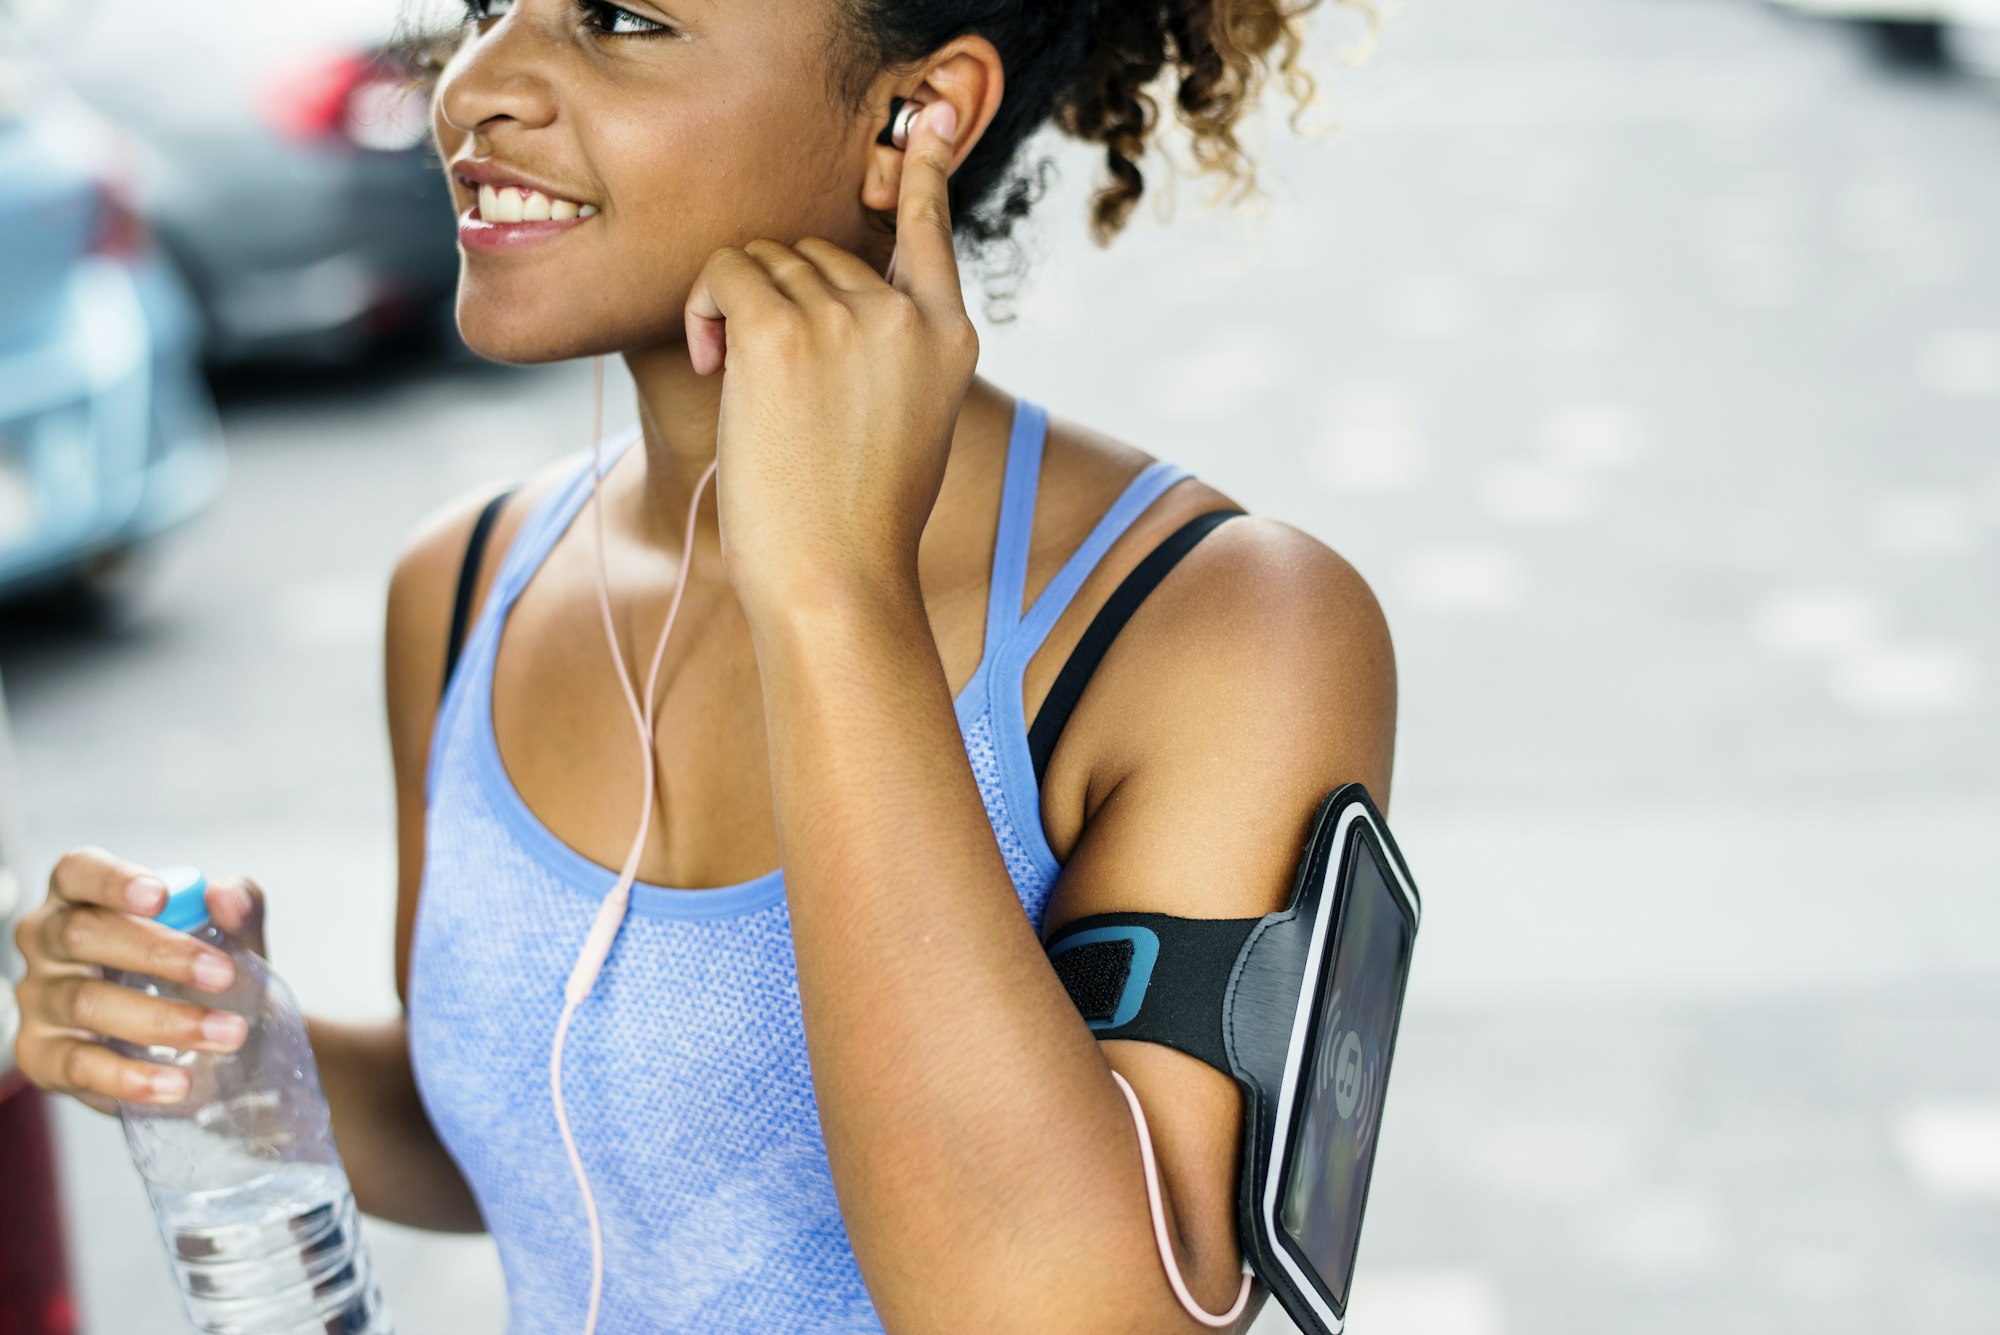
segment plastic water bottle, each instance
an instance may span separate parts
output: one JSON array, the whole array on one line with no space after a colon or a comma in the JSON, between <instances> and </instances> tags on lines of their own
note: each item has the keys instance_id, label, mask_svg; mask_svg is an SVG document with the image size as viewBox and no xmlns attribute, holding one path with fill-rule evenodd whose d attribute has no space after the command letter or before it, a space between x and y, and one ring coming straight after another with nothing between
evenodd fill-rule
<instances>
[{"instance_id":1,"label":"plastic water bottle","mask_svg":"<svg viewBox=\"0 0 2000 1335\"><path fill-rule=\"evenodd\" d=\"M244 1014L250 1029L242 1046L226 1054L111 1042L124 1055L179 1067L191 1077L189 1093L173 1105L120 1101L121 1118L131 1154L146 1182L164 1243L195 1330L213 1335L393 1335L334 1139L304 1021L293 994L263 958L210 924L204 902L205 876L191 865L157 868L171 895L158 920L231 955L237 972L230 989L219 994L147 976L107 970L107 978L146 993Z\"/></svg>"}]
</instances>

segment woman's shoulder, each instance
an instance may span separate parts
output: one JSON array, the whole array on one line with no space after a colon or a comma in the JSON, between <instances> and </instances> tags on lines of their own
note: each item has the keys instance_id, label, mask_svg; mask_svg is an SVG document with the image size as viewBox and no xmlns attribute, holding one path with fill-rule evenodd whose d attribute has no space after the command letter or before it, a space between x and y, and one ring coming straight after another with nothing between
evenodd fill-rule
<instances>
[{"instance_id":1,"label":"woman's shoulder","mask_svg":"<svg viewBox=\"0 0 2000 1335\"><path fill-rule=\"evenodd\" d=\"M1181 615L1153 619L1185 622L1189 616L1247 629L1246 618L1269 617L1288 622L1331 616L1349 622L1381 621L1381 608L1365 578L1340 552L1320 537L1283 520L1249 512L1249 507L1199 475L1190 474L1159 496L1106 552L1097 577L1080 589L1078 602L1093 603L1161 542L1194 517L1222 510L1246 512L1216 527L1176 566L1173 574ZM1074 549L1119 495L1161 456L1101 431L1051 415L1037 505L1035 547L1060 555Z\"/></svg>"},{"instance_id":2,"label":"woman's shoulder","mask_svg":"<svg viewBox=\"0 0 2000 1335\"><path fill-rule=\"evenodd\" d=\"M508 492L492 521L473 577L473 608L481 606L507 552L529 516L582 466L585 455L572 452L520 477L497 478L465 490L429 510L407 531L390 576L385 622L385 668L392 727L401 719L415 735L422 735L440 691L458 587L474 529L482 512L494 498Z\"/></svg>"},{"instance_id":3,"label":"woman's shoulder","mask_svg":"<svg viewBox=\"0 0 2000 1335\"><path fill-rule=\"evenodd\" d=\"M448 601L456 585L474 528L489 502L504 494L506 498L494 515L483 550L478 580L480 596L527 517L558 487L574 476L582 465L584 455L572 451L523 477L496 478L467 489L423 514L406 535L391 578L390 597L392 618L399 603L424 605L442 596Z\"/></svg>"},{"instance_id":4,"label":"woman's shoulder","mask_svg":"<svg viewBox=\"0 0 2000 1335\"><path fill-rule=\"evenodd\" d=\"M1080 734L1065 778L1050 777L1084 799L1064 832L1073 838L1090 816L1091 795L1107 794L1141 773L1182 769L1189 756L1292 774L1302 787L1335 755L1374 792L1386 793L1395 722L1397 688L1393 645L1380 602L1361 571L1323 538L1275 517L1245 512L1210 529L1147 594L1118 634L1077 710L1072 729ZM1051 642L1052 655L1062 655L1125 577L1165 539L1198 514L1249 508L1197 476L1168 488L1107 553ZM1052 421L1048 480L1063 479L1061 508L1094 516L1156 456L1098 432ZM1067 524L1071 546L1090 522L1083 517L1080 530ZM1033 675L1053 679L1056 664Z\"/></svg>"}]
</instances>

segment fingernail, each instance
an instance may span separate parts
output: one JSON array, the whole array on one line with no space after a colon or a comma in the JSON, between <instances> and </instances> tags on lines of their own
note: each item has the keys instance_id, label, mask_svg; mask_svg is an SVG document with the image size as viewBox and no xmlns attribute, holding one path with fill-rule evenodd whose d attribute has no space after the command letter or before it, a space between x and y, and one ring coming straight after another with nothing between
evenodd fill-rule
<instances>
[{"instance_id":1,"label":"fingernail","mask_svg":"<svg viewBox=\"0 0 2000 1335\"><path fill-rule=\"evenodd\" d=\"M163 905L168 892L166 886L158 877L143 875L134 878L128 882L124 892L128 904L134 911L150 915L157 912Z\"/></svg>"},{"instance_id":2,"label":"fingernail","mask_svg":"<svg viewBox=\"0 0 2000 1335\"><path fill-rule=\"evenodd\" d=\"M243 1017L234 1013L218 1012L204 1017L201 1023L201 1032L208 1041L218 1043L239 1043L247 1034L247 1023Z\"/></svg>"},{"instance_id":3,"label":"fingernail","mask_svg":"<svg viewBox=\"0 0 2000 1335\"><path fill-rule=\"evenodd\" d=\"M957 124L957 113L954 105L949 100L939 100L925 113L931 124L938 134L948 142L954 141Z\"/></svg>"},{"instance_id":4,"label":"fingernail","mask_svg":"<svg viewBox=\"0 0 2000 1335\"><path fill-rule=\"evenodd\" d=\"M232 963L224 957L211 954L200 954L195 961L192 970L196 983L212 990L221 990L227 988L233 980L234 968Z\"/></svg>"},{"instance_id":5,"label":"fingernail","mask_svg":"<svg viewBox=\"0 0 2000 1335\"><path fill-rule=\"evenodd\" d=\"M151 1076L151 1086L156 1097L167 1100L177 1099L186 1093L189 1084L187 1074L177 1070L164 1070Z\"/></svg>"}]
</instances>

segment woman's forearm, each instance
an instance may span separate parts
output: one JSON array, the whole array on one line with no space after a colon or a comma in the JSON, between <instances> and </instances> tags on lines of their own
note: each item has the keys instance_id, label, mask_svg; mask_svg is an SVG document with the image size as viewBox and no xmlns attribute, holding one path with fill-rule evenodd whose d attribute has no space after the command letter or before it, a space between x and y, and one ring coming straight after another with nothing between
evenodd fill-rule
<instances>
[{"instance_id":1,"label":"woman's forearm","mask_svg":"<svg viewBox=\"0 0 2000 1335\"><path fill-rule=\"evenodd\" d=\"M1135 1127L1096 1042L1051 970L1007 872L973 778L920 598L798 598L755 627L769 728L775 803L810 1060L829 1159L852 1244L889 1331L1173 1331L1188 1328L1163 1281L1141 1193Z\"/></svg>"},{"instance_id":2,"label":"woman's forearm","mask_svg":"<svg viewBox=\"0 0 2000 1335\"><path fill-rule=\"evenodd\" d=\"M407 1022L402 1018L368 1024L338 1023L307 1016L308 1035L331 1114L333 1134L359 1208L367 1214L410 1226L446 1232L483 1232L486 1225L459 1168L439 1140L420 1101L409 1061Z\"/></svg>"}]
</instances>

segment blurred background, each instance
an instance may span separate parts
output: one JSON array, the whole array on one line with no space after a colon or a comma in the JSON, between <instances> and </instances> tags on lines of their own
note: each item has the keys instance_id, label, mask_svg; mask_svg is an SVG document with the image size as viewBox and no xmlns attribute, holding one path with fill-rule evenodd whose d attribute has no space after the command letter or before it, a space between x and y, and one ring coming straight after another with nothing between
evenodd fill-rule
<instances>
[{"instance_id":1,"label":"blurred background","mask_svg":"<svg viewBox=\"0 0 2000 1335\"><path fill-rule=\"evenodd\" d=\"M1349 66L1357 29L1324 10L1305 53L1322 89L1297 138L1275 87L1244 136L1267 197L1226 210L1156 170L1130 232L1104 253L1085 239L1091 155L1051 137L1061 179L1023 231L1031 266L1007 324L980 316L986 376L1197 472L1248 505L1315 533L1360 568L1384 604L1398 649L1402 713L1391 815L1426 905L1349 1313L1361 1335L1579 1335L1593 1331L1988 1333L2000 1327L2000 155L2000 4L1993 0L1415 0L1392 15L1370 60ZM311 1012L356 1020L393 1013L394 823L380 678L387 575L411 525L447 498L588 444L590 367L501 368L465 353L450 324L455 237L423 116L376 53L396 14L391 0L206 0L194 6L15 0L0 13L0 920L40 902L54 858L77 844L255 877L271 891L271 954ZM41 1280L40 1309L95 1335L184 1329L144 1192L114 1119L23 1091L0 1054L0 1246ZM401 1330L499 1335L506 1307L490 1242L366 1223ZM613 377L610 428L632 421L628 383ZM1290 1331L1273 1303L1258 1335Z\"/></svg>"}]
</instances>

